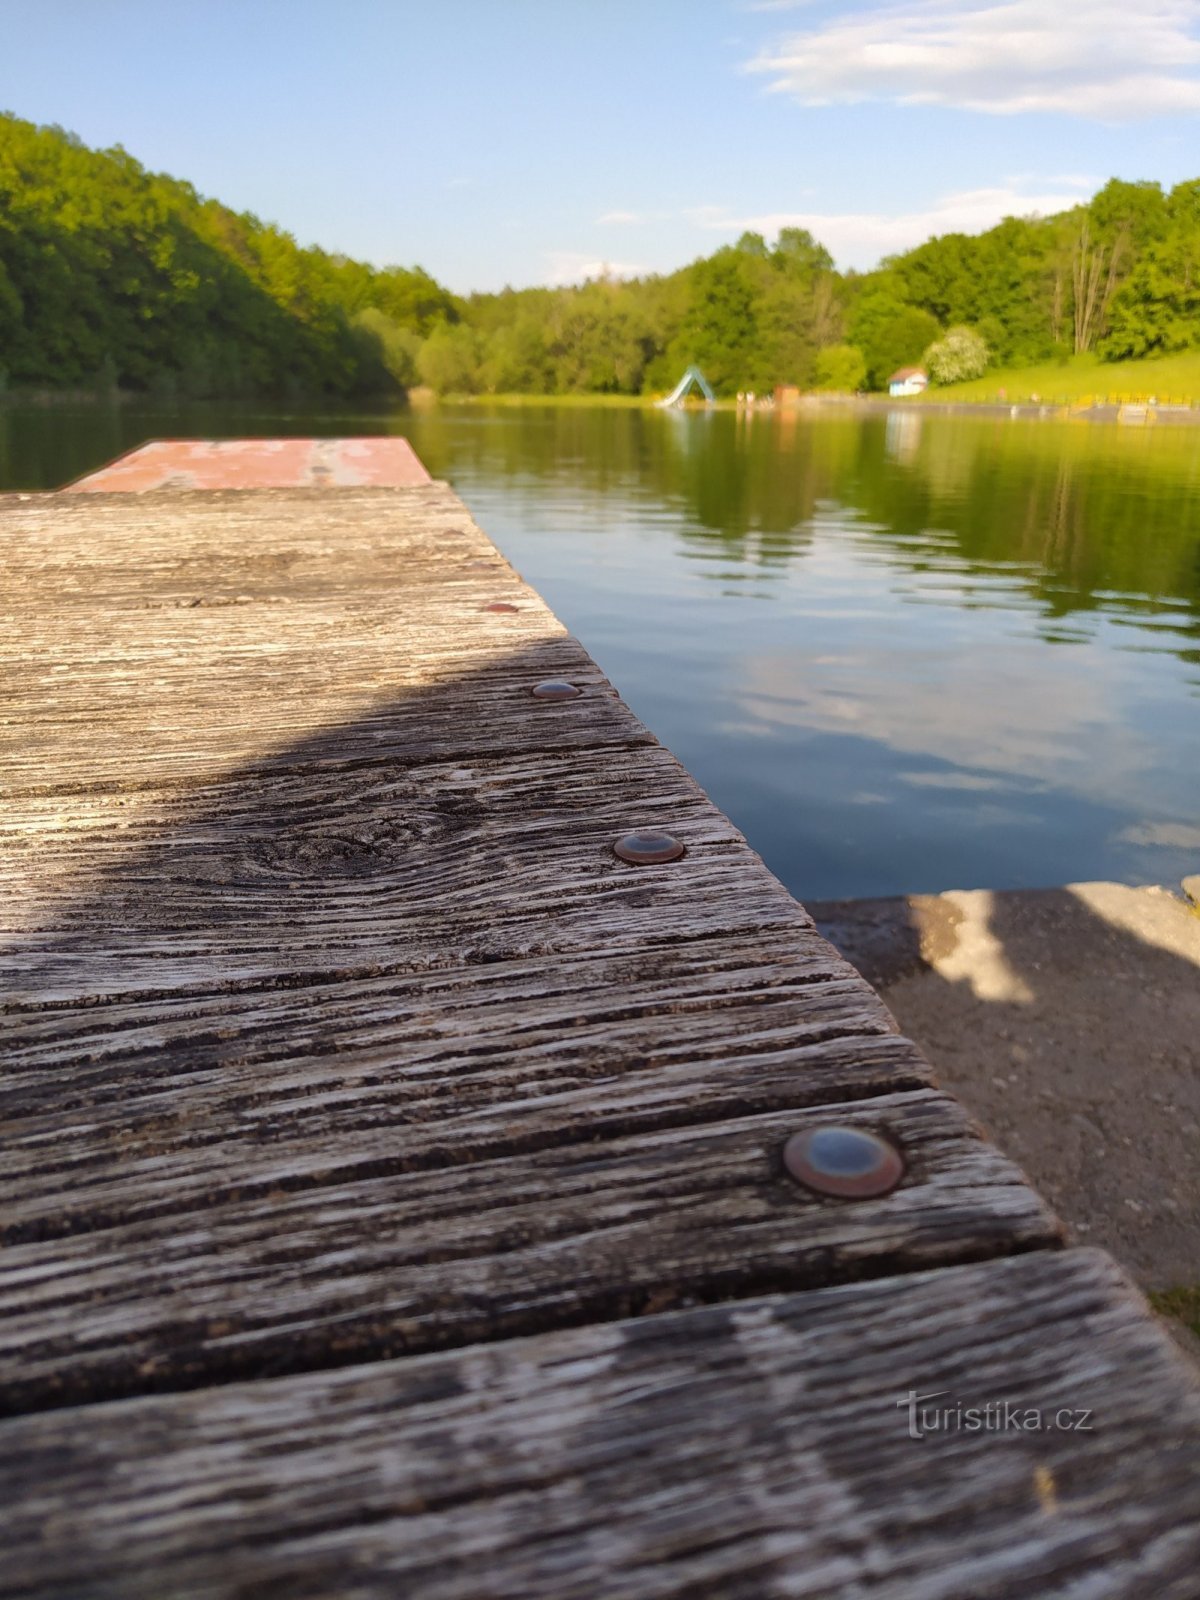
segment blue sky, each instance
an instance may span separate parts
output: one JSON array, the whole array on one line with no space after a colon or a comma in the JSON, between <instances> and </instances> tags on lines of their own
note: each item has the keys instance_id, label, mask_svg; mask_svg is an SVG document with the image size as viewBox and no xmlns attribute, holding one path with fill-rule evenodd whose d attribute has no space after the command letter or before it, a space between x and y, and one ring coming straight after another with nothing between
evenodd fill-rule
<instances>
[{"instance_id":1,"label":"blue sky","mask_svg":"<svg viewBox=\"0 0 1200 1600\"><path fill-rule=\"evenodd\" d=\"M1005 215L1058 209L1086 196L1110 175L1172 182L1200 175L1200 0L929 0L827 4L814 0L270 0L0 0L0 108L76 131L89 145L121 144L147 166L189 179L204 193L279 223L299 239L376 262L419 263L457 291L576 280L606 265L617 272L670 270L753 227L771 237L781 224L808 225L844 265L864 267L935 232L981 229Z\"/></svg>"}]
</instances>

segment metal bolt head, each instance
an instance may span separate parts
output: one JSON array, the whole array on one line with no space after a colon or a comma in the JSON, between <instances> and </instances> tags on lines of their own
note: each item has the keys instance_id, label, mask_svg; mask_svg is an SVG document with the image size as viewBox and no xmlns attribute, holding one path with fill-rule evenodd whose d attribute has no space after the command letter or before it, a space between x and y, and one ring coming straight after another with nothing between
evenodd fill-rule
<instances>
[{"instance_id":1,"label":"metal bolt head","mask_svg":"<svg viewBox=\"0 0 1200 1600\"><path fill-rule=\"evenodd\" d=\"M884 1196L898 1186L905 1174L905 1163L898 1149L882 1136L857 1126L827 1124L795 1134L788 1139L783 1150L783 1163L786 1171L794 1180L817 1194L848 1199Z\"/></svg>"},{"instance_id":2,"label":"metal bolt head","mask_svg":"<svg viewBox=\"0 0 1200 1600\"><path fill-rule=\"evenodd\" d=\"M582 690L568 681L561 679L543 680L531 689L532 696L541 700L556 701L564 701L576 698L582 694Z\"/></svg>"},{"instance_id":3,"label":"metal bolt head","mask_svg":"<svg viewBox=\"0 0 1200 1600\"><path fill-rule=\"evenodd\" d=\"M618 858L628 863L639 865L658 864L675 860L685 855L685 846L671 835L662 832L647 830L627 834L618 839L613 848Z\"/></svg>"},{"instance_id":4,"label":"metal bolt head","mask_svg":"<svg viewBox=\"0 0 1200 1600\"><path fill-rule=\"evenodd\" d=\"M515 605L507 602L494 602L481 607L484 611L496 613L513 613L517 612L519 608Z\"/></svg>"}]
</instances>

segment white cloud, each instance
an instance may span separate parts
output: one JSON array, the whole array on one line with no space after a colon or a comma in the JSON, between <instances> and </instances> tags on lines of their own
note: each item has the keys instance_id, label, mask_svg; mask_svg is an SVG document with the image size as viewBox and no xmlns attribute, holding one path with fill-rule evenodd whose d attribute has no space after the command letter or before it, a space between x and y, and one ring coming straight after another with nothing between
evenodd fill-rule
<instances>
[{"instance_id":1,"label":"white cloud","mask_svg":"<svg viewBox=\"0 0 1200 1600\"><path fill-rule=\"evenodd\" d=\"M646 271L646 267L636 264L607 261L580 252L564 251L551 251L546 254L547 267L543 282L549 286L556 287L581 283L586 280L605 276L619 278L636 276Z\"/></svg>"},{"instance_id":2,"label":"white cloud","mask_svg":"<svg viewBox=\"0 0 1200 1600\"><path fill-rule=\"evenodd\" d=\"M640 223L645 220L642 214L633 211L623 210L614 210L605 213L597 219L598 225L627 225Z\"/></svg>"},{"instance_id":3,"label":"white cloud","mask_svg":"<svg viewBox=\"0 0 1200 1600\"><path fill-rule=\"evenodd\" d=\"M1116 836L1120 840L1140 845L1160 846L1200 852L1200 827L1186 823L1144 822L1128 826Z\"/></svg>"},{"instance_id":4,"label":"white cloud","mask_svg":"<svg viewBox=\"0 0 1200 1600\"><path fill-rule=\"evenodd\" d=\"M1022 173L1009 176L1004 180L1007 185L1015 188L1026 187L1032 183L1063 186L1069 188L1086 190L1092 192L1099 188L1104 181L1102 177L1092 174L1071 173L1048 175Z\"/></svg>"},{"instance_id":5,"label":"white cloud","mask_svg":"<svg viewBox=\"0 0 1200 1600\"><path fill-rule=\"evenodd\" d=\"M682 214L686 220L698 226L712 228L725 228L730 226L728 208L715 204L703 204L685 209Z\"/></svg>"},{"instance_id":6,"label":"white cloud","mask_svg":"<svg viewBox=\"0 0 1200 1600\"><path fill-rule=\"evenodd\" d=\"M1127 708L1113 691L1113 674L1093 648L1083 647L1063 655L1061 681L1052 693L1047 689L1041 644L997 636L990 632L985 646L960 659L933 645L913 656L907 671L897 671L895 652L887 641L840 666L817 667L803 650L768 652L748 657L742 667L739 700L745 723L775 730L799 729L870 739L907 758L934 759L957 770L1027 786L1032 783L1086 795L1092 800L1117 805L1137 795L1147 757L1144 738L1126 719ZM1102 729L1106 754L1102 775L1087 755ZM946 692L947 674L953 677L954 693Z\"/></svg>"},{"instance_id":7,"label":"white cloud","mask_svg":"<svg viewBox=\"0 0 1200 1600\"><path fill-rule=\"evenodd\" d=\"M829 249L840 267L868 268L882 257L913 247L932 236L951 232L978 233L1013 215L1049 214L1074 207L1085 197L1073 179L1059 180L1063 187L1027 188L1011 183L947 194L922 209L902 213L790 211L738 216L712 206L691 216L700 227L733 235L749 229L772 239L782 227L804 227Z\"/></svg>"},{"instance_id":8,"label":"white cloud","mask_svg":"<svg viewBox=\"0 0 1200 1600\"><path fill-rule=\"evenodd\" d=\"M870 100L910 105L937 105L1004 115L1052 111L1107 122L1200 111L1200 0L1074 0L1056 7L1043 0L916 0L915 4L878 6L780 39L747 66L770 77L772 90L789 93L808 105L846 104Z\"/></svg>"}]
</instances>

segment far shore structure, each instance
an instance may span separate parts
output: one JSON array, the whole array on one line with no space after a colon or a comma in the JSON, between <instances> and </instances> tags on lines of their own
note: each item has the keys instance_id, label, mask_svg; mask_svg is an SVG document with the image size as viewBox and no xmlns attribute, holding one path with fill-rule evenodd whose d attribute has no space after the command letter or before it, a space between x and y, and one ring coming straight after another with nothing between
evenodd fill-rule
<instances>
[{"instance_id":1,"label":"far shore structure","mask_svg":"<svg viewBox=\"0 0 1200 1600\"><path fill-rule=\"evenodd\" d=\"M927 372L921 367L907 366L898 369L889 376L888 383L888 394L893 397L915 396L924 393L930 383Z\"/></svg>"}]
</instances>

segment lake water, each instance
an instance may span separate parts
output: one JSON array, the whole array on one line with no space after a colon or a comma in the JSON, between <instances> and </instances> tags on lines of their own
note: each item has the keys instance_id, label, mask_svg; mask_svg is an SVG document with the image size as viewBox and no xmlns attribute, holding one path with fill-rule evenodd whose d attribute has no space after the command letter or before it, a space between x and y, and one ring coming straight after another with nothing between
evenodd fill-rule
<instances>
[{"instance_id":1,"label":"lake water","mask_svg":"<svg viewBox=\"0 0 1200 1600\"><path fill-rule=\"evenodd\" d=\"M550 405L522 407L453 406L384 415L193 408L0 409L0 488L52 488L150 437L405 433L435 476L448 478L495 541L600 662L637 713L679 757L797 895L811 899L975 887L1041 886L1090 879L1169 883L1200 867L1200 429L937 416L915 410L739 415Z\"/></svg>"}]
</instances>

